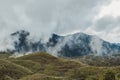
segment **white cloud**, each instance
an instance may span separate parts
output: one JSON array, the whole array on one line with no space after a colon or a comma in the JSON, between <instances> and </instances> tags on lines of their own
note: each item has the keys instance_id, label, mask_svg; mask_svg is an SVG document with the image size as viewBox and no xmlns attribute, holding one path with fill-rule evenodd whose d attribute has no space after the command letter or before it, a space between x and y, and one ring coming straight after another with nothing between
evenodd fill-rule
<instances>
[{"instance_id":1,"label":"white cloud","mask_svg":"<svg viewBox=\"0 0 120 80\"><path fill-rule=\"evenodd\" d=\"M9 34L18 30L24 29L30 31L33 37L34 36L40 37L41 36L47 39L48 36L53 33L62 34L72 33L80 31L91 34L95 34L104 39L113 42L119 42L120 40L119 38L120 34L119 29L120 31L119 24L120 20L119 19L119 7L120 1L118 0L18 0L0 0L0 42L4 40ZM105 35L105 39L104 37Z\"/></svg>"},{"instance_id":2,"label":"white cloud","mask_svg":"<svg viewBox=\"0 0 120 80\"><path fill-rule=\"evenodd\" d=\"M116 17L120 16L120 9L119 11L120 7L120 0L112 0L112 2L107 6L103 6L102 5L101 10L98 17L102 17L106 15L110 15L114 17Z\"/></svg>"}]
</instances>

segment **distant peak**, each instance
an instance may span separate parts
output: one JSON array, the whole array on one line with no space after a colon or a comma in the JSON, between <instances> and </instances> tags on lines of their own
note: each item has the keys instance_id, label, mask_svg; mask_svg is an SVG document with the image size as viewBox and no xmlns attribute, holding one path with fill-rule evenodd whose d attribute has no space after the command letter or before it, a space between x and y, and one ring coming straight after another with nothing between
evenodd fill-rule
<instances>
[{"instance_id":1,"label":"distant peak","mask_svg":"<svg viewBox=\"0 0 120 80\"><path fill-rule=\"evenodd\" d=\"M17 31L11 34L12 36L21 35L26 35L27 36L31 34L27 31L23 30L18 30L20 31Z\"/></svg>"}]
</instances>

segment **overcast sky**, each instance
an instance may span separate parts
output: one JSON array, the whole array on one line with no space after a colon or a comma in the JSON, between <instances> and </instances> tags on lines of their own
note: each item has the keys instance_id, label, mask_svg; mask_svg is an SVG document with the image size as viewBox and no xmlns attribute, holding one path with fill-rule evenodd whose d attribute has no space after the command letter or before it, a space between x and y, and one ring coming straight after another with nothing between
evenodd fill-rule
<instances>
[{"instance_id":1,"label":"overcast sky","mask_svg":"<svg viewBox=\"0 0 120 80\"><path fill-rule=\"evenodd\" d=\"M0 0L0 40L1 40L6 37L11 33L15 32L15 31L23 29L27 30L31 32L32 36L39 37L41 36L46 38L47 37L51 34L54 33L65 35L71 33L80 32L84 32L90 34L96 35L100 37L105 40L112 42L116 42L116 43L120 42L120 0Z\"/></svg>"}]
</instances>

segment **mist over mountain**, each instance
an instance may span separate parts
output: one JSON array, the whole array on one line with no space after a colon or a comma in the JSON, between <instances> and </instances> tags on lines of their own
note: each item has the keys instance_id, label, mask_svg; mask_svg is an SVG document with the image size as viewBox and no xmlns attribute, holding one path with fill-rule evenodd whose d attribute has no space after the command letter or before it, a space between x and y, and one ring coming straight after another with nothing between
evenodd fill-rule
<instances>
[{"instance_id":1,"label":"mist over mountain","mask_svg":"<svg viewBox=\"0 0 120 80\"><path fill-rule=\"evenodd\" d=\"M52 36L49 41L50 45L51 47L52 45L52 50L50 51L53 51L53 54L55 50L57 50L56 53L58 53L58 56L63 56L70 57L81 56L91 54L103 56L106 55L118 54L120 51L120 45L118 44L111 43L103 40L98 37L93 35L89 35L84 33L77 33L73 34L65 36L61 36L54 34Z\"/></svg>"},{"instance_id":2,"label":"mist over mountain","mask_svg":"<svg viewBox=\"0 0 120 80\"><path fill-rule=\"evenodd\" d=\"M83 33L79 32L79 33L72 34L64 36L61 36L56 34L52 34L47 42L44 42L42 38L38 39L40 40L35 40L32 38L30 38L30 32L24 30L20 30L20 31L15 32L10 35L11 39L12 37L13 44L10 45L14 47L15 48L9 49L11 48L7 48L6 51L9 52L20 54L23 54L33 52L47 52L51 54L52 55L60 57L74 57L88 55L90 54L102 56L116 54L120 53L120 44L111 43L103 40L98 37L94 35L90 35Z\"/></svg>"},{"instance_id":3,"label":"mist over mountain","mask_svg":"<svg viewBox=\"0 0 120 80\"><path fill-rule=\"evenodd\" d=\"M29 35L30 37L30 33L29 32L24 30L19 30L21 31L18 31L14 33L13 32L10 36L15 39L14 40L13 43L14 41L13 47L14 45L14 50L11 51L21 53L31 52L44 51L46 50L44 50L45 48L45 44L41 42L41 39L37 41L35 41L32 39L30 39Z\"/></svg>"}]
</instances>

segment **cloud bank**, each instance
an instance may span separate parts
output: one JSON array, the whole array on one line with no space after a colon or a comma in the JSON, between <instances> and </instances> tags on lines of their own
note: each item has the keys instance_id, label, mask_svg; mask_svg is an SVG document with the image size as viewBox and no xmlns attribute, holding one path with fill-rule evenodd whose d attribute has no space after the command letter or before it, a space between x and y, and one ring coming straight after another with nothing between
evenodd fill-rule
<instances>
[{"instance_id":1,"label":"cloud bank","mask_svg":"<svg viewBox=\"0 0 120 80\"><path fill-rule=\"evenodd\" d=\"M23 29L28 31L31 32L31 37L40 39L39 38L41 37L47 40L49 36L53 33L62 34L60 35L65 35L69 33L80 32L85 32L85 33L97 35L102 38L111 42L120 42L120 34L119 30L120 30L119 24L120 20L119 16L117 13L117 17L112 15L112 14L103 13L104 11L112 7L113 4L118 4L119 1L120 4L120 1L114 0L18 0L20 1L14 0L0 0L0 45L1 47L6 44L2 44L4 40L6 40L9 35L15 31ZM110 10L106 11L109 12L110 12ZM8 44L10 43L5 42Z\"/></svg>"}]
</instances>

